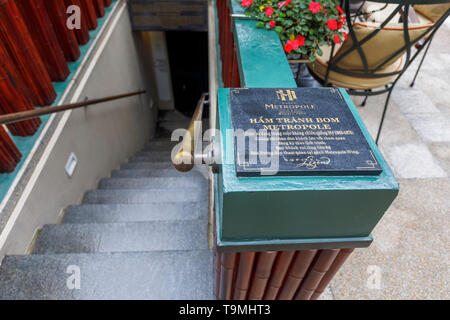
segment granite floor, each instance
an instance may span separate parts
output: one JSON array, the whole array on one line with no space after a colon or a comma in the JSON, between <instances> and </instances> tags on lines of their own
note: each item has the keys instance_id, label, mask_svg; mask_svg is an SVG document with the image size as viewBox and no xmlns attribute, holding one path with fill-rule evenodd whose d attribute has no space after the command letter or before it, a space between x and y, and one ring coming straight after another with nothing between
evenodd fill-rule
<instances>
[{"instance_id":1,"label":"granite floor","mask_svg":"<svg viewBox=\"0 0 450 320\"><path fill-rule=\"evenodd\" d=\"M450 18L436 35L414 87L410 88L410 84L418 65L418 61L410 68L393 92L380 142L380 148L393 169L400 184L400 194L373 232L375 240L370 249L357 249L346 264L337 275L322 298L327 299L450 299L450 291L449 263L450 257L449 225L450 219L450 57ZM380 119L385 96L369 97L367 105L358 109L372 135L375 136ZM359 105L362 99L355 97L355 104Z\"/></svg>"}]
</instances>

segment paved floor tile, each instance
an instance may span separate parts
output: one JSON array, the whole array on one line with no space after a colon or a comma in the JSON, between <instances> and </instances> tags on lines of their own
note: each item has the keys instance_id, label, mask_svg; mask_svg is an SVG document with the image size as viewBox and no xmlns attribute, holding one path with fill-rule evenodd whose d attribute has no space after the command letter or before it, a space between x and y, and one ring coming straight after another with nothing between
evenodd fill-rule
<instances>
[{"instance_id":1,"label":"paved floor tile","mask_svg":"<svg viewBox=\"0 0 450 320\"><path fill-rule=\"evenodd\" d=\"M435 106L431 99L420 89L414 88L395 88L392 94L392 99L399 108L404 114L416 113L438 113L439 109Z\"/></svg>"},{"instance_id":2,"label":"paved floor tile","mask_svg":"<svg viewBox=\"0 0 450 320\"><path fill-rule=\"evenodd\" d=\"M442 178L447 176L445 171L441 168L428 149L425 144L397 144L399 145L385 146L383 148L384 152L393 168L395 175L399 178Z\"/></svg>"},{"instance_id":3,"label":"paved floor tile","mask_svg":"<svg viewBox=\"0 0 450 320\"><path fill-rule=\"evenodd\" d=\"M421 140L416 131L411 126L404 115L399 109L394 101L391 100L389 104L380 138L380 144L392 144L399 143L420 142ZM358 110L371 136L375 139L379 126L386 97L383 95L377 96L369 97L368 104L364 107L359 106L361 98L355 98L354 100Z\"/></svg>"},{"instance_id":4,"label":"paved floor tile","mask_svg":"<svg viewBox=\"0 0 450 320\"><path fill-rule=\"evenodd\" d=\"M446 142L438 142L434 143L427 144L429 149L433 155L438 161L441 167L446 170L448 176L450 176L450 143Z\"/></svg>"},{"instance_id":5,"label":"paved floor tile","mask_svg":"<svg viewBox=\"0 0 450 320\"><path fill-rule=\"evenodd\" d=\"M438 113L415 113L407 114L406 117L411 125L425 141L436 142L443 142L447 141L450 142L450 120L445 113L440 112Z\"/></svg>"}]
</instances>

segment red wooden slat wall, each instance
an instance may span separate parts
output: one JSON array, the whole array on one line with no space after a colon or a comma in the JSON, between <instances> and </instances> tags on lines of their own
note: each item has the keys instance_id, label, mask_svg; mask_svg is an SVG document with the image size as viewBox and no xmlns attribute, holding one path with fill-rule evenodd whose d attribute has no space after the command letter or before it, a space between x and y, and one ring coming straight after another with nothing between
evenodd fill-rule
<instances>
[{"instance_id":1,"label":"red wooden slat wall","mask_svg":"<svg viewBox=\"0 0 450 320\"><path fill-rule=\"evenodd\" d=\"M0 172L4 173L5 172L12 172L20 161L21 158L21 154L8 134L3 127L0 126Z\"/></svg>"},{"instance_id":2,"label":"red wooden slat wall","mask_svg":"<svg viewBox=\"0 0 450 320\"><path fill-rule=\"evenodd\" d=\"M105 14L105 5L104 0L91 0L95 3L94 4L96 11L97 17L103 17Z\"/></svg>"},{"instance_id":3,"label":"red wooden slat wall","mask_svg":"<svg viewBox=\"0 0 450 320\"><path fill-rule=\"evenodd\" d=\"M56 93L54 89L49 76L47 72L25 24L17 7L14 0L0 0L0 39L4 44L10 57L14 62L22 76L28 88L28 93L32 102L36 105L43 106L51 104L56 99Z\"/></svg>"},{"instance_id":4,"label":"red wooden slat wall","mask_svg":"<svg viewBox=\"0 0 450 320\"><path fill-rule=\"evenodd\" d=\"M17 71L17 69L13 62L9 57L1 41L0 44L0 99L1 97L0 106L0 114L30 110L34 108L30 100L23 94L25 86ZM13 135L25 136L34 134L37 130L40 123L40 119L36 119L36 120L24 122L20 122L8 125L8 128Z\"/></svg>"},{"instance_id":5,"label":"red wooden slat wall","mask_svg":"<svg viewBox=\"0 0 450 320\"><path fill-rule=\"evenodd\" d=\"M92 0L82 0L81 3L82 14L83 14L87 22L89 30L93 30L97 28L98 25L96 12L94 4Z\"/></svg>"},{"instance_id":6,"label":"red wooden slat wall","mask_svg":"<svg viewBox=\"0 0 450 320\"><path fill-rule=\"evenodd\" d=\"M16 66L12 60L7 52L3 42L2 42L0 38L0 65L7 71L8 75L16 87L31 103L31 99L28 98L28 89L22 76L18 71Z\"/></svg>"},{"instance_id":7,"label":"red wooden slat wall","mask_svg":"<svg viewBox=\"0 0 450 320\"><path fill-rule=\"evenodd\" d=\"M29 100L20 92L18 88L14 86L14 83L8 72L4 66L0 64L0 114L6 114L24 111L33 109L33 106ZM8 129L13 135L20 136L26 136L33 135L38 129L42 121L38 118L32 119L7 125ZM0 57L4 55L0 52Z\"/></svg>"},{"instance_id":8,"label":"red wooden slat wall","mask_svg":"<svg viewBox=\"0 0 450 320\"><path fill-rule=\"evenodd\" d=\"M98 26L97 18L105 16L105 7L112 5L112 0L0 0L0 114L13 113L33 109L34 105L41 106L50 105L57 96L51 81L64 81L70 73L67 62L77 60L80 56L79 45L86 44L89 40L89 30L95 30ZM9 135L27 136L32 135L38 130L41 120L37 118L0 127L0 173L13 171L21 159L21 154ZM66 8L71 5L78 5L81 10L81 30L69 30L66 23L69 16Z\"/></svg>"},{"instance_id":9,"label":"red wooden slat wall","mask_svg":"<svg viewBox=\"0 0 450 320\"><path fill-rule=\"evenodd\" d=\"M216 298L222 300L243 300L247 299L254 300L313 300L318 299L338 271L353 251L353 249L326 249L320 250L283 251L218 253L215 254Z\"/></svg>"},{"instance_id":10,"label":"red wooden slat wall","mask_svg":"<svg viewBox=\"0 0 450 320\"><path fill-rule=\"evenodd\" d=\"M219 29L219 36L220 54L222 65L222 80L225 87L241 87L240 79L237 55L236 53L235 44L232 28L229 5L228 0L217 0L217 9Z\"/></svg>"},{"instance_id":11,"label":"red wooden slat wall","mask_svg":"<svg viewBox=\"0 0 450 320\"><path fill-rule=\"evenodd\" d=\"M64 81L68 76L70 72L63 51L60 46L54 29L43 2L48 0L18 0L16 2L21 10L24 19L30 32L37 50L52 81Z\"/></svg>"},{"instance_id":12,"label":"red wooden slat wall","mask_svg":"<svg viewBox=\"0 0 450 320\"><path fill-rule=\"evenodd\" d=\"M65 57L67 61L76 61L80 56L80 52L77 39L74 31L67 28L66 23L66 7L63 0L43 0L57 36L58 41L64 53Z\"/></svg>"},{"instance_id":13,"label":"red wooden slat wall","mask_svg":"<svg viewBox=\"0 0 450 320\"><path fill-rule=\"evenodd\" d=\"M64 0L64 1L66 8L66 21L70 16L71 15L67 13L69 7L73 5L78 6L76 7L80 8L81 13L81 17L80 21L81 21L80 29L74 29L75 34L78 42L81 45L88 43L90 36L89 37L88 26L88 22L83 14L81 10L82 6L81 5L81 0Z\"/></svg>"}]
</instances>

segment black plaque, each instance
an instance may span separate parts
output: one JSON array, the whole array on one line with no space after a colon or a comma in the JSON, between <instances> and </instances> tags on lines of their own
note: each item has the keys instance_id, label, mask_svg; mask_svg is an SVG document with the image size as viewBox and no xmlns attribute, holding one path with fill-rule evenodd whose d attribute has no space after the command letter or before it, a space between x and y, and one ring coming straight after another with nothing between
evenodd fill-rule
<instances>
[{"instance_id":1,"label":"black plaque","mask_svg":"<svg viewBox=\"0 0 450 320\"><path fill-rule=\"evenodd\" d=\"M307 175L379 175L382 170L345 100L338 89L330 88L309 88L287 89L283 88L259 89L242 89L230 89L230 101L235 147L235 159L237 176L282 175L300 176Z\"/></svg>"}]
</instances>

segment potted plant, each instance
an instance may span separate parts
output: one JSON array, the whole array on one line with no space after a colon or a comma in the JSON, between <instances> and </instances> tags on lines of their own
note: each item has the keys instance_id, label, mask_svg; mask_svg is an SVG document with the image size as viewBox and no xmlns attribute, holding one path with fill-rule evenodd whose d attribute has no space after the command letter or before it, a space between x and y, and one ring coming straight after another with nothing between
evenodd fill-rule
<instances>
[{"instance_id":1,"label":"potted plant","mask_svg":"<svg viewBox=\"0 0 450 320\"><path fill-rule=\"evenodd\" d=\"M337 44L347 39L347 35L343 28L345 24L345 19L344 12L338 4L339 0L320 0L316 1L306 0L287 0L283 1L275 0L241 0L241 4L246 10L246 15L257 20L256 27L270 30L274 30L278 33L284 49L290 58L303 57L308 57L309 61L314 62L316 59L316 55L322 56L322 51L320 47L326 44L336 43Z\"/></svg>"}]
</instances>

